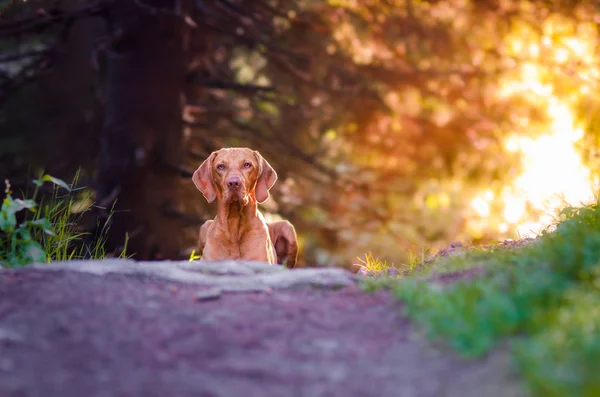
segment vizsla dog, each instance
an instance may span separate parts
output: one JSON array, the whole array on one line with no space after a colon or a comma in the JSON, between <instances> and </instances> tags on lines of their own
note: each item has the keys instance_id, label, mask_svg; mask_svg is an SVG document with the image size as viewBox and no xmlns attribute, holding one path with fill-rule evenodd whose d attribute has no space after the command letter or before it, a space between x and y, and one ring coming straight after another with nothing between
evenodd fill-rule
<instances>
[{"instance_id":1,"label":"vizsla dog","mask_svg":"<svg viewBox=\"0 0 600 397\"><path fill-rule=\"evenodd\" d=\"M287 220L267 224L263 216L257 209L257 204L265 201L269 196L269 191L276 181L277 174L265 159L256 151L246 148L226 148L214 152L201 164L192 177L194 183L209 203L217 199L218 211L215 219L205 222L200 229L199 248L202 254L201 261L214 261L230 259L237 259L263 261L273 264L278 263L290 268L295 266L297 258L297 237L293 226Z\"/></svg>"}]
</instances>

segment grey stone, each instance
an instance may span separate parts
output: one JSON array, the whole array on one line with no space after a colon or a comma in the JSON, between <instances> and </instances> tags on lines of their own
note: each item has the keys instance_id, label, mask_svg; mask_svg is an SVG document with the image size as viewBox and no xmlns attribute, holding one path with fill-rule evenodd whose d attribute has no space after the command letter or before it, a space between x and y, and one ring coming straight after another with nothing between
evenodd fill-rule
<instances>
[{"instance_id":1,"label":"grey stone","mask_svg":"<svg viewBox=\"0 0 600 397\"><path fill-rule=\"evenodd\" d=\"M392 277L397 277L402 275L401 271L397 268L394 267L392 268L387 269L387 276Z\"/></svg>"},{"instance_id":2,"label":"grey stone","mask_svg":"<svg viewBox=\"0 0 600 397\"><path fill-rule=\"evenodd\" d=\"M205 262L196 261L192 262L184 262L177 264L182 270L194 271L206 274L225 275L247 275L259 273L271 273L285 271L288 269L278 265L272 265L264 262L244 261L239 261L227 260L229 261Z\"/></svg>"},{"instance_id":3,"label":"grey stone","mask_svg":"<svg viewBox=\"0 0 600 397\"><path fill-rule=\"evenodd\" d=\"M195 295L195 299L199 301L215 300L221 297L222 291L218 288L211 288L206 290L198 291Z\"/></svg>"},{"instance_id":4,"label":"grey stone","mask_svg":"<svg viewBox=\"0 0 600 397\"><path fill-rule=\"evenodd\" d=\"M16 332L12 330L4 328L0 328L0 342L19 343L23 342L24 340L23 336Z\"/></svg>"},{"instance_id":5,"label":"grey stone","mask_svg":"<svg viewBox=\"0 0 600 397\"><path fill-rule=\"evenodd\" d=\"M290 270L278 265L271 265L267 263L242 261L202 262L172 261L152 262L138 262L127 259L108 259L99 261L79 260L73 261L53 262L49 264L35 264L31 266L36 269L48 271L76 271L100 276L110 274L122 274L155 277L172 281L215 287L224 292L264 291L272 289L282 289L305 286L334 288L352 285L357 282L357 277L348 271L340 268L302 268Z\"/></svg>"}]
</instances>

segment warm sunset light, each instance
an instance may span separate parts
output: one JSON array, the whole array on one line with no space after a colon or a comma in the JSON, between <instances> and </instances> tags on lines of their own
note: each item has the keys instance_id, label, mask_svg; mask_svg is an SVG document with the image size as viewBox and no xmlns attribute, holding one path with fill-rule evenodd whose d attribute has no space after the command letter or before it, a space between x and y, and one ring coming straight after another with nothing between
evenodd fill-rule
<instances>
[{"instance_id":1,"label":"warm sunset light","mask_svg":"<svg viewBox=\"0 0 600 397\"><path fill-rule=\"evenodd\" d=\"M498 94L507 101L519 97L527 99L544 111L545 122L539 123L524 117L518 121L523 130L516 131L505 139L504 146L506 152L520 154L523 171L504 187L498 197L503 207L501 221L496 225L500 233L514 232L520 237L534 237L553 222L559 210L567 205L578 206L591 203L594 199L594 182L589 168L584 165L577 147L584 135L584 127L576 120L573 105L579 94L583 95L589 92L590 79L598 75L598 69L593 63L592 52L595 38L567 37L554 46L549 36L542 37L543 55L537 43L526 44L522 39L514 39L509 47L517 53L527 49L532 61L523 63L514 77L504 81ZM580 73L574 77L580 79L580 87L576 94L562 96L555 93L555 79L564 78L551 76L552 65L543 64L544 54L553 54L553 60L558 64L577 62L582 65ZM489 191L484 191L472 200L471 206L478 217L485 218L490 216L490 207L495 196ZM551 25L544 28L549 31L554 30Z\"/></svg>"},{"instance_id":2,"label":"warm sunset light","mask_svg":"<svg viewBox=\"0 0 600 397\"><path fill-rule=\"evenodd\" d=\"M582 162L575 145L583 136L583 131L575 126L572 113L567 106L552 98L548 108L548 115L552 121L549 133L535 138L510 137L505 143L506 150L519 152L522 156L524 170L515 180L512 186L507 187L502 194L505 205L503 214L506 222L499 225L500 230L516 227L516 231L520 237L530 237L535 235L544 227L551 223L556 212L567 204L577 206L590 203L594 198L590 171ZM543 214L536 220L529 220L526 210L527 206Z\"/></svg>"}]
</instances>

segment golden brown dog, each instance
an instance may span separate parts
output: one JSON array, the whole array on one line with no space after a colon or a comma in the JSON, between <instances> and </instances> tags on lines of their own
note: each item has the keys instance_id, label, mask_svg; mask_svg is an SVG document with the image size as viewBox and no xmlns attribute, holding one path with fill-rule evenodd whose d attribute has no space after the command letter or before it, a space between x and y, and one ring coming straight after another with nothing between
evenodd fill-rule
<instances>
[{"instance_id":1,"label":"golden brown dog","mask_svg":"<svg viewBox=\"0 0 600 397\"><path fill-rule=\"evenodd\" d=\"M257 209L257 204L265 201L269 196L269 191L277 179L277 174L265 159L256 151L246 148L226 148L214 152L201 164L192 177L194 183L209 203L217 199L218 209L216 219L205 222L200 229L199 249L202 254L202 261L212 261L234 259L265 261L272 264L278 263L290 268L295 266L297 258L297 238L293 226L287 220L267 224L263 216Z\"/></svg>"}]
</instances>

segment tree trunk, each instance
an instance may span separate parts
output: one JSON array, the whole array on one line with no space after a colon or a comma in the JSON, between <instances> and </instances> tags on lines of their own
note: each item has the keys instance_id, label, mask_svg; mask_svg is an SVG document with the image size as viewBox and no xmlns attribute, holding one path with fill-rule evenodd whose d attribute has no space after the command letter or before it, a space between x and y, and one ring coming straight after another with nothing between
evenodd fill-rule
<instances>
[{"instance_id":1,"label":"tree trunk","mask_svg":"<svg viewBox=\"0 0 600 397\"><path fill-rule=\"evenodd\" d=\"M181 227L177 220L166 214L176 203L180 187L177 165L181 159L181 97L184 85L184 50L181 18L175 14L175 0L116 0L111 6L113 27L111 44L106 49L104 98L106 102L105 118L101 139L97 179L97 202L107 207L109 213L113 203L115 211L112 217L108 249L123 247L128 236L127 254L134 254L136 259L178 258L181 245Z\"/></svg>"},{"instance_id":2,"label":"tree trunk","mask_svg":"<svg viewBox=\"0 0 600 397\"><path fill-rule=\"evenodd\" d=\"M52 175L68 180L73 177L79 167L84 170L93 168L103 112L94 91L99 81L91 63L94 44L104 31L104 23L99 17L77 20L70 28L68 38L54 54L52 68L47 74L40 76L38 82L40 89L42 103L37 105L38 111L42 111L48 132L39 138L43 151L43 162L47 171ZM61 2L63 9L72 10L81 7L81 0L70 0ZM42 4L47 7L52 5L50 0ZM50 146L54 150L47 150Z\"/></svg>"}]
</instances>

